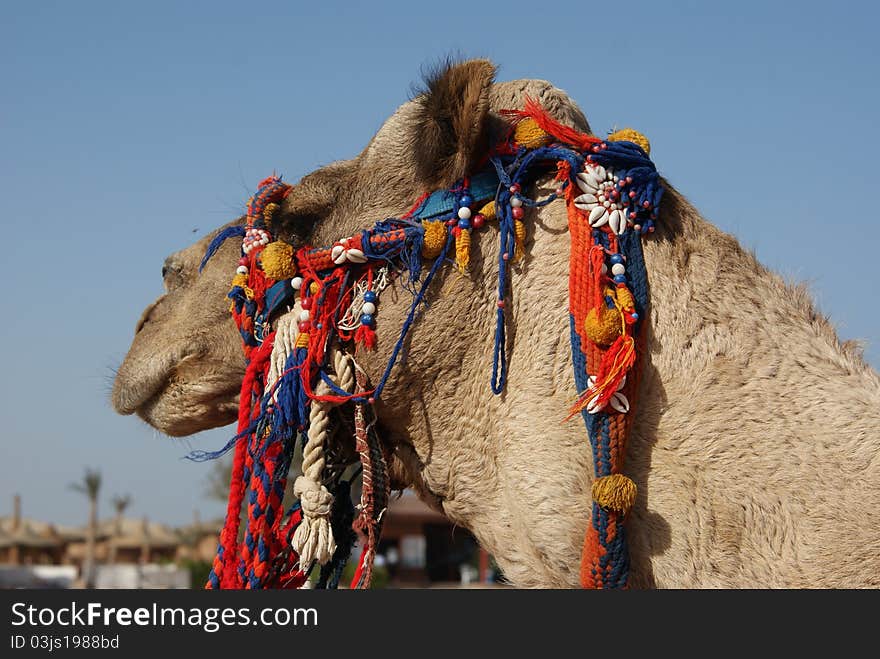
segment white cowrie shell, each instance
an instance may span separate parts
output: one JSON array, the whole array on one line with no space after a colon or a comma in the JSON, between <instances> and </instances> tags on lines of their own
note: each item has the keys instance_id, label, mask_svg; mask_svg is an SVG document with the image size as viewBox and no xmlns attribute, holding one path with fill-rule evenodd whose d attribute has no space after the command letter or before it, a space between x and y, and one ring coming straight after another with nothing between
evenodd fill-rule
<instances>
[{"instance_id":1,"label":"white cowrie shell","mask_svg":"<svg viewBox=\"0 0 880 659\"><path fill-rule=\"evenodd\" d=\"M349 261L356 263L363 263L367 261L367 259L362 250L352 248L346 251L347 257Z\"/></svg>"},{"instance_id":2,"label":"white cowrie shell","mask_svg":"<svg viewBox=\"0 0 880 659\"><path fill-rule=\"evenodd\" d=\"M630 408L627 398L623 394L619 393L614 393L611 398L610 401L611 406L617 411L624 414L628 412Z\"/></svg>"},{"instance_id":3,"label":"white cowrie shell","mask_svg":"<svg viewBox=\"0 0 880 659\"><path fill-rule=\"evenodd\" d=\"M595 193L598 188L597 180L590 174L586 173L578 173L576 179L576 183L583 192L588 193Z\"/></svg>"},{"instance_id":4,"label":"white cowrie shell","mask_svg":"<svg viewBox=\"0 0 880 659\"><path fill-rule=\"evenodd\" d=\"M589 414L594 414L600 411L604 408L604 405L599 406L598 401L599 396L597 395L590 400L587 405L586 410Z\"/></svg>"},{"instance_id":5,"label":"white cowrie shell","mask_svg":"<svg viewBox=\"0 0 880 659\"><path fill-rule=\"evenodd\" d=\"M619 210L615 210L610 213L609 221L609 225L616 234L620 235L625 232L627 223L624 215Z\"/></svg>"},{"instance_id":6,"label":"white cowrie shell","mask_svg":"<svg viewBox=\"0 0 880 659\"><path fill-rule=\"evenodd\" d=\"M609 218L608 216L607 209L602 206L596 206L591 212L589 218L589 224L593 227L598 227L607 223Z\"/></svg>"},{"instance_id":7,"label":"white cowrie shell","mask_svg":"<svg viewBox=\"0 0 880 659\"><path fill-rule=\"evenodd\" d=\"M574 199L574 203L576 207L586 211L590 210L597 202L596 196L592 194L584 194Z\"/></svg>"},{"instance_id":8,"label":"white cowrie shell","mask_svg":"<svg viewBox=\"0 0 880 659\"><path fill-rule=\"evenodd\" d=\"M341 244L337 244L332 247L331 252L331 258L335 264L339 265L346 262L345 249Z\"/></svg>"}]
</instances>

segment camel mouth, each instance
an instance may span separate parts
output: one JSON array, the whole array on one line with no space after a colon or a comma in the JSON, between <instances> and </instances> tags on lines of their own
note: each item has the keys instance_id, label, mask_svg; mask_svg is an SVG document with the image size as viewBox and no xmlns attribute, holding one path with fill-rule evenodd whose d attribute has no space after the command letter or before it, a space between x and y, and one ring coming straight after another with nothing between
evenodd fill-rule
<instances>
[{"instance_id":1,"label":"camel mouth","mask_svg":"<svg viewBox=\"0 0 880 659\"><path fill-rule=\"evenodd\" d=\"M201 431L223 426L235 421L238 415L240 385L227 385L222 388L216 388L213 383L183 381L176 379L172 379L135 409L134 413L152 427L170 437L179 437L191 435Z\"/></svg>"},{"instance_id":2,"label":"camel mouth","mask_svg":"<svg viewBox=\"0 0 880 659\"><path fill-rule=\"evenodd\" d=\"M178 359L168 359L171 363L167 368L156 368L156 364L123 364L118 373L111 396L111 402L116 412L122 415L135 414L154 428L170 436L183 436L230 423L237 418L241 376L220 361L206 361L203 354L189 353Z\"/></svg>"}]
</instances>

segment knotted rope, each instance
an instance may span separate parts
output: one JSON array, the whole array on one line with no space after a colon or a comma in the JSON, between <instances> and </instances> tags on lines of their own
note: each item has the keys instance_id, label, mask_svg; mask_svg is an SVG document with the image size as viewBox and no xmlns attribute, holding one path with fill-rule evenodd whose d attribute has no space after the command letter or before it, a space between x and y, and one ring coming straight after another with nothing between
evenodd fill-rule
<instances>
[{"instance_id":1,"label":"knotted rope","mask_svg":"<svg viewBox=\"0 0 880 659\"><path fill-rule=\"evenodd\" d=\"M330 411L337 403L317 398L311 404L309 420L308 440L303 450L303 474L294 481L294 495L300 499L304 518L293 535L292 546L299 555L301 565L309 565L313 560L323 565L330 560L336 548L330 518L334 497L323 484L323 473L325 465L324 448L332 433ZM334 383L338 388L347 392L353 391L355 382L353 362L350 356L334 347L333 356L335 376ZM333 389L322 379L317 386L315 392L317 396L328 396Z\"/></svg>"}]
</instances>

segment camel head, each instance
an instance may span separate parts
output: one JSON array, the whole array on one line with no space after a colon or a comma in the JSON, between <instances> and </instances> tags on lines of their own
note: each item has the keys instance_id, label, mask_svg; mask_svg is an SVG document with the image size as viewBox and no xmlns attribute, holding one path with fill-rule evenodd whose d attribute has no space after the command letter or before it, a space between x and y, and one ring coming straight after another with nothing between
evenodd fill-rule
<instances>
[{"instance_id":1,"label":"camel head","mask_svg":"<svg viewBox=\"0 0 880 659\"><path fill-rule=\"evenodd\" d=\"M165 292L145 309L137 323L133 342L116 376L112 392L112 405L121 414L135 413L156 429L173 436L187 435L234 421L237 414L237 399L244 371L244 365L237 331L224 302L224 290L228 289L228 270L225 266L236 261L238 247L230 243L222 247L214 263L209 262L201 274L197 269L212 235L168 257L161 268Z\"/></svg>"},{"instance_id":2,"label":"camel head","mask_svg":"<svg viewBox=\"0 0 880 659\"><path fill-rule=\"evenodd\" d=\"M472 171L507 125L498 110L521 107L526 96L536 98L562 122L589 131L585 117L568 96L545 81L534 80L493 83L495 67L483 59L445 67L429 77L423 91L397 109L357 157L328 165L304 176L291 190L273 224L277 236L296 247L306 244L323 245L372 225L379 218L400 215L424 192L445 188ZM137 414L154 428L174 437L234 422L244 366L239 336L228 311L229 280L239 257L239 245L231 239L213 256L200 274L198 269L209 242L219 230L167 258L161 271L167 292L147 307L138 321L132 345L117 373L112 392L112 403L118 414ZM386 308L382 314L389 327L399 326Z\"/></svg>"}]
</instances>

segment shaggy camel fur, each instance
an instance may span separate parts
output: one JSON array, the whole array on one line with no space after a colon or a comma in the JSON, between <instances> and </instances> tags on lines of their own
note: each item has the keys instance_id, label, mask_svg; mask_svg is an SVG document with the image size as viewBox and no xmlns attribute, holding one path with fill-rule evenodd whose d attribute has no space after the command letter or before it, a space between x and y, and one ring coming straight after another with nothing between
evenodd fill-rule
<instances>
[{"instance_id":1,"label":"shaggy camel fur","mask_svg":"<svg viewBox=\"0 0 880 659\"><path fill-rule=\"evenodd\" d=\"M625 469L638 485L638 500L630 516L631 584L637 587L853 587L880 585L880 380L854 348L842 343L805 293L764 268L732 238L708 223L672 186L668 186L656 232L644 241L652 298L641 391ZM589 515L592 468L585 430L579 419L561 423L574 396L567 307L569 237L563 201L527 214L527 258L513 273L510 309L510 378L504 395L492 396L489 389L498 247L494 228L475 232L470 274L460 278L450 265L430 292L432 305L411 332L405 363L396 369L378 409L381 426L397 447L397 465L420 496L476 535L514 584L525 587L577 587L580 552ZM589 132L584 115L565 93L540 80L493 83L494 66L473 60L439 73L422 95L398 108L358 157L321 168L299 181L283 208L284 237L293 244L324 245L407 209L422 191L446 185L466 171L500 128L499 109L519 107L530 94L562 122ZM167 434L182 435L233 421L243 368L237 332L227 314L225 294L238 257L238 246L229 241L198 276L196 268L210 236L166 260L166 293L145 311L114 386L112 403L121 414L134 413ZM378 323L379 346L360 360L375 380L388 356L411 298L396 286L383 295ZM552 190L550 178L538 182L538 195Z\"/></svg>"}]
</instances>

